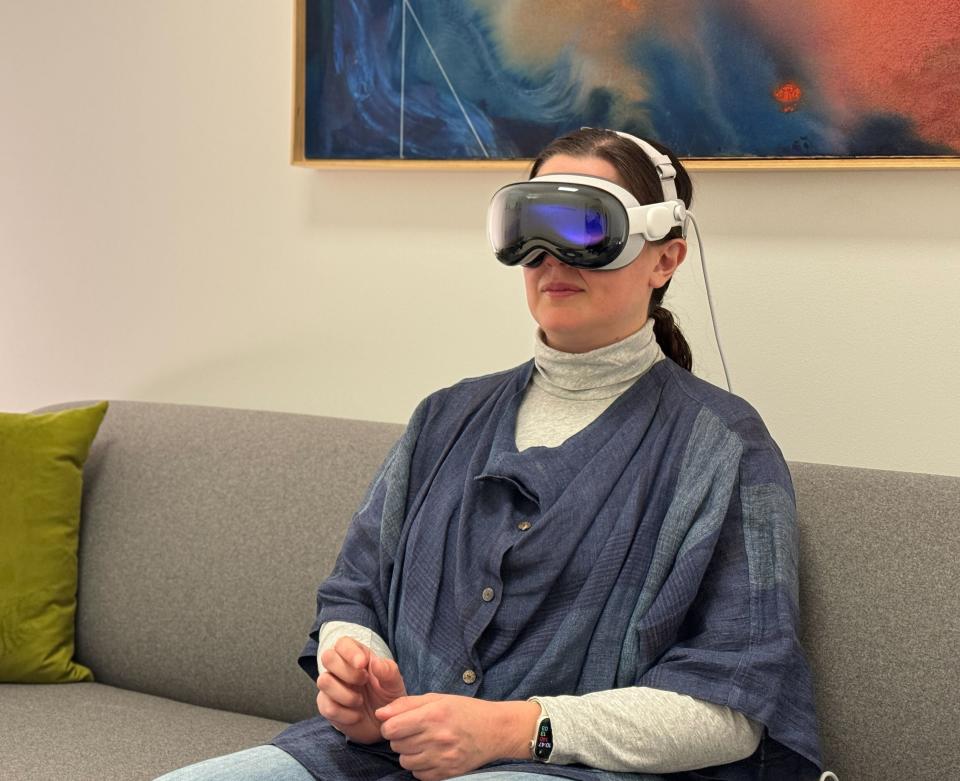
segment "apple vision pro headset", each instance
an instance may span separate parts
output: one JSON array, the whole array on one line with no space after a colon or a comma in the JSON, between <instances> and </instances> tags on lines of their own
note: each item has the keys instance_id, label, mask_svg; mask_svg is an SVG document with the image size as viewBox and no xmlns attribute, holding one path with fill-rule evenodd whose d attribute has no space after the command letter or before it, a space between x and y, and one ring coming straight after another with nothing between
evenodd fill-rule
<instances>
[{"instance_id":1,"label":"apple vision pro headset","mask_svg":"<svg viewBox=\"0 0 960 781\"><path fill-rule=\"evenodd\" d=\"M641 251L645 242L663 239L673 228L686 226L687 213L683 201L678 199L674 180L676 173L669 157L659 152L649 143L625 133L617 134L637 143L651 161L659 176L664 198L662 202L640 205L631 193L616 183L599 177L575 174L550 174L507 185L494 194L488 212L488 234L498 260L506 265L539 265L546 253L571 266L592 270L614 270L630 264Z\"/></svg>"},{"instance_id":2,"label":"apple vision pro headset","mask_svg":"<svg viewBox=\"0 0 960 781\"><path fill-rule=\"evenodd\" d=\"M687 222L692 222L696 231L711 318L728 388L731 384L718 333L699 231L693 215L677 195L675 181L676 171L668 155L661 153L647 142L627 133L612 131L638 145L653 165L659 178L663 201L641 205L628 190L607 179L579 174L550 174L506 185L495 193L488 208L487 223L488 237L498 260L508 266L538 266L549 255L572 267L594 271L611 271L627 266L639 255L646 241L660 241L678 226L685 237Z\"/></svg>"}]
</instances>

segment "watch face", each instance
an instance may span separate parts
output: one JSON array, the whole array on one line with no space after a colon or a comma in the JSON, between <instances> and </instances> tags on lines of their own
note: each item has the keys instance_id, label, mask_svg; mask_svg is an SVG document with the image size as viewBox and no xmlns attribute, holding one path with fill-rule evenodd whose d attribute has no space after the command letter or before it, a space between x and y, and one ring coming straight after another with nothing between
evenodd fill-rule
<instances>
[{"instance_id":1,"label":"watch face","mask_svg":"<svg viewBox=\"0 0 960 781\"><path fill-rule=\"evenodd\" d=\"M547 761L552 751L553 745L552 730L549 718L543 718L539 724L534 750L534 756L541 761Z\"/></svg>"}]
</instances>

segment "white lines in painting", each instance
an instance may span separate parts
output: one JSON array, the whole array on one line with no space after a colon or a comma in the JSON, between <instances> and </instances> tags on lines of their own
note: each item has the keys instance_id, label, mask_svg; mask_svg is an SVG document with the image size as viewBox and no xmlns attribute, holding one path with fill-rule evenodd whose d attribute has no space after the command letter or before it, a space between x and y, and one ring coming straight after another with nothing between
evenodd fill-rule
<instances>
[{"instance_id":1,"label":"white lines in painting","mask_svg":"<svg viewBox=\"0 0 960 781\"><path fill-rule=\"evenodd\" d=\"M406 50L405 45L406 17L408 10L420 33L460 109L462 114L485 157L490 156L478 134L458 95L423 28L417 15L410 4L409 0L401 0L402 4L401 47L401 93L400 142L400 157L403 158L403 127L405 76L405 64Z\"/></svg>"},{"instance_id":2,"label":"white lines in painting","mask_svg":"<svg viewBox=\"0 0 960 781\"><path fill-rule=\"evenodd\" d=\"M400 159L404 159L404 128L405 96L405 71L406 49L406 0L401 0L401 78L400 101L399 155Z\"/></svg>"}]
</instances>

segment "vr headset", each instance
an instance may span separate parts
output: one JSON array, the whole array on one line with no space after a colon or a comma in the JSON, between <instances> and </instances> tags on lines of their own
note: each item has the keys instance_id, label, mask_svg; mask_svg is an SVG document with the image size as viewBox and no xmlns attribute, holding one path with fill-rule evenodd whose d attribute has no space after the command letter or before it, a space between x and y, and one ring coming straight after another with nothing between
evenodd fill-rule
<instances>
[{"instance_id":1,"label":"vr headset","mask_svg":"<svg viewBox=\"0 0 960 781\"><path fill-rule=\"evenodd\" d=\"M538 266L547 254L573 267L592 270L614 270L628 265L638 256L646 241L656 241L664 238L674 227L685 227L688 214L682 200L678 199L674 180L677 173L669 158L641 139L626 133L615 131L620 136L638 144L655 167L661 183L664 201L641 206L630 192L613 182L599 177L570 174L551 174L507 185L495 193L489 206L487 222L488 236L498 260L508 266Z\"/></svg>"}]
</instances>

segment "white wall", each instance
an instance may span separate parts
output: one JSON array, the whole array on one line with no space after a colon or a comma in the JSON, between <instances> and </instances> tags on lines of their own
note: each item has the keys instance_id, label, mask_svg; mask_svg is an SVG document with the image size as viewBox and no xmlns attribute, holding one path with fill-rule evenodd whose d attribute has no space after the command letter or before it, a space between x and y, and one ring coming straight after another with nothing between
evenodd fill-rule
<instances>
[{"instance_id":1,"label":"white wall","mask_svg":"<svg viewBox=\"0 0 960 781\"><path fill-rule=\"evenodd\" d=\"M90 0L0 4L0 410L21 411L68 399L120 398L224 405L403 421L423 394L457 379L513 365L527 359L533 334L517 271L498 267L484 243L483 220L488 194L514 174L387 171L312 171L288 166L293 3L277 0L237 3L220 0ZM736 390L759 409L789 459L960 475L960 417L955 400L960 383L960 171L699 173L697 200L724 343ZM675 281L672 304L689 332L701 376L721 381L698 270L691 261Z\"/></svg>"}]
</instances>

